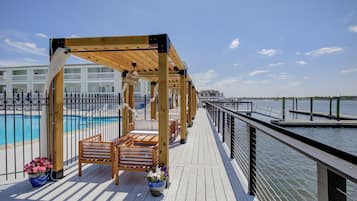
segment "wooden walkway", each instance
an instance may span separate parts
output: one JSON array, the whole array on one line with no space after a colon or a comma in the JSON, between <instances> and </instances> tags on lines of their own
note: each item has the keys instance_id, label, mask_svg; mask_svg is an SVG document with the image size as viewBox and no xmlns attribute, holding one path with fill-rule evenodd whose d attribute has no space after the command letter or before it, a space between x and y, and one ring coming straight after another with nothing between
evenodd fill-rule
<instances>
[{"instance_id":1,"label":"wooden walkway","mask_svg":"<svg viewBox=\"0 0 357 201\"><path fill-rule=\"evenodd\" d=\"M77 163L65 170L66 177L56 182L52 182L40 188L32 188L27 180L19 181L15 183L0 185L0 197L2 201L9 200L124 200L128 201L135 200L195 200L230 201L242 196L237 195L237 189L241 189L235 175L230 170L230 162L219 141L217 136L212 129L209 122L205 111L201 109L198 112L193 127L188 129L188 135L187 144L179 144L179 138L170 148L170 187L164 191L164 195L160 197L152 197L149 192L146 185L145 173L125 172L120 172L120 185L116 186L111 178L111 170L109 166L97 165L85 165L83 168L83 173L82 177L78 177Z\"/></svg>"}]
</instances>

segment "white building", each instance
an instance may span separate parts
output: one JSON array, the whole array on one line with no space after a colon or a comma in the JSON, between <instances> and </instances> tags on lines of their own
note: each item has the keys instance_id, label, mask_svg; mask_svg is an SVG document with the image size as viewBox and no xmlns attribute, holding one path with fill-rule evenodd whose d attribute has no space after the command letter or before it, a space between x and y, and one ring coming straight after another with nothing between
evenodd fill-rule
<instances>
[{"instance_id":1,"label":"white building","mask_svg":"<svg viewBox=\"0 0 357 201\"><path fill-rule=\"evenodd\" d=\"M121 72L115 71L102 65L94 64L71 64L69 65L65 65L64 70L64 76L65 90L66 92L95 93L104 93L113 92L117 93L121 92ZM6 91L9 95L13 92L43 92L44 84L47 74L48 65L39 65L37 66L28 66L6 67L0 67L0 93ZM148 94L149 86L148 81L140 80L135 88L135 95L143 96L144 94Z\"/></svg>"}]
</instances>

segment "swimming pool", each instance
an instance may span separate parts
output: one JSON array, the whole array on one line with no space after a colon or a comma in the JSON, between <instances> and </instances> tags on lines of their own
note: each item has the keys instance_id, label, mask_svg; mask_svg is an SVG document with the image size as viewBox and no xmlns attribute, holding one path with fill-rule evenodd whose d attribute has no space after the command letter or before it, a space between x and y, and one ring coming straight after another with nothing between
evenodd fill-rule
<instances>
[{"instance_id":1,"label":"swimming pool","mask_svg":"<svg viewBox=\"0 0 357 201\"><path fill-rule=\"evenodd\" d=\"M40 116L32 116L23 115L6 115L6 134L7 144L11 144L14 143L14 135L15 137L15 142L29 141L31 139L35 140L39 138L40 124ZM80 129L89 128L87 127L96 126L102 124L112 123L113 122L118 121L118 117L86 117L65 115L64 120L64 132L68 132ZM0 145L4 145L6 140L5 139L5 115L0 115Z\"/></svg>"}]
</instances>

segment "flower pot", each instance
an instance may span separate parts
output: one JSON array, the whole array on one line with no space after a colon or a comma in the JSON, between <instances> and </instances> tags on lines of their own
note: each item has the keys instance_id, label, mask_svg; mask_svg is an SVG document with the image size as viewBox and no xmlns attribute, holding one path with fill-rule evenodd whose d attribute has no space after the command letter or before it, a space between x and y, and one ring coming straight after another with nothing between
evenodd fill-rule
<instances>
[{"instance_id":1,"label":"flower pot","mask_svg":"<svg viewBox=\"0 0 357 201\"><path fill-rule=\"evenodd\" d=\"M33 187L38 187L42 186L47 183L47 182L49 179L49 174L42 175L35 177L37 176L33 175L29 174L29 181Z\"/></svg>"},{"instance_id":2,"label":"flower pot","mask_svg":"<svg viewBox=\"0 0 357 201\"><path fill-rule=\"evenodd\" d=\"M161 181L163 182L148 182L149 189L152 195L153 196L158 197L156 196L160 196L165 188L166 184L166 181Z\"/></svg>"}]
</instances>

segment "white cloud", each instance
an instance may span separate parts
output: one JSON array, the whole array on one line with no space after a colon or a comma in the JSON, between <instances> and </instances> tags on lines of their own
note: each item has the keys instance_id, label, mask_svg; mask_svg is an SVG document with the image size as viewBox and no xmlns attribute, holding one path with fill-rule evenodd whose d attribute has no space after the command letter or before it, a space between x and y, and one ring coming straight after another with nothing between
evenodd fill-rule
<instances>
[{"instance_id":1,"label":"white cloud","mask_svg":"<svg viewBox=\"0 0 357 201\"><path fill-rule=\"evenodd\" d=\"M310 79L310 77L308 76L304 76L303 79L306 80Z\"/></svg>"},{"instance_id":2,"label":"white cloud","mask_svg":"<svg viewBox=\"0 0 357 201\"><path fill-rule=\"evenodd\" d=\"M353 25L355 26L349 26L348 29L349 31L357 33L357 25Z\"/></svg>"},{"instance_id":3,"label":"white cloud","mask_svg":"<svg viewBox=\"0 0 357 201\"><path fill-rule=\"evenodd\" d=\"M233 40L230 44L229 48L233 49L237 48L240 44L240 40L237 38Z\"/></svg>"},{"instance_id":4,"label":"white cloud","mask_svg":"<svg viewBox=\"0 0 357 201\"><path fill-rule=\"evenodd\" d=\"M296 61L296 63L302 65L306 65L308 63L302 60L298 60L300 61Z\"/></svg>"},{"instance_id":5,"label":"white cloud","mask_svg":"<svg viewBox=\"0 0 357 201\"><path fill-rule=\"evenodd\" d=\"M75 34L71 34L70 37L71 38L76 38L81 36Z\"/></svg>"},{"instance_id":6,"label":"white cloud","mask_svg":"<svg viewBox=\"0 0 357 201\"><path fill-rule=\"evenodd\" d=\"M288 74L286 73L280 73L278 77L279 80L288 80L289 78Z\"/></svg>"},{"instance_id":7,"label":"white cloud","mask_svg":"<svg viewBox=\"0 0 357 201\"><path fill-rule=\"evenodd\" d=\"M357 72L357 68L351 68L349 69L344 69L340 71L342 74L348 74Z\"/></svg>"},{"instance_id":8,"label":"white cloud","mask_svg":"<svg viewBox=\"0 0 357 201\"><path fill-rule=\"evenodd\" d=\"M234 66L235 67L241 66L240 65L236 63L232 65Z\"/></svg>"},{"instance_id":9,"label":"white cloud","mask_svg":"<svg viewBox=\"0 0 357 201\"><path fill-rule=\"evenodd\" d=\"M305 55L312 56L318 56L326 54L331 54L335 53L342 52L344 49L340 47L330 46L332 47L324 47L310 51L311 52L306 52Z\"/></svg>"},{"instance_id":10,"label":"white cloud","mask_svg":"<svg viewBox=\"0 0 357 201\"><path fill-rule=\"evenodd\" d=\"M43 38L47 38L45 39L49 38L46 34L42 33L36 33L35 36Z\"/></svg>"},{"instance_id":11,"label":"white cloud","mask_svg":"<svg viewBox=\"0 0 357 201\"><path fill-rule=\"evenodd\" d=\"M285 64L282 62L276 62L278 63L274 63L267 65L270 67L275 67L280 66Z\"/></svg>"},{"instance_id":12,"label":"white cloud","mask_svg":"<svg viewBox=\"0 0 357 201\"><path fill-rule=\"evenodd\" d=\"M0 59L0 66L6 67L21 66L40 65L38 64L40 63L36 60L28 58L23 58L25 59L12 59L14 60L8 59Z\"/></svg>"},{"instance_id":13,"label":"white cloud","mask_svg":"<svg viewBox=\"0 0 357 201\"><path fill-rule=\"evenodd\" d=\"M264 70L256 70L251 72L250 71L249 76L253 77L251 76L255 76L261 74L267 73L270 71Z\"/></svg>"},{"instance_id":14,"label":"white cloud","mask_svg":"<svg viewBox=\"0 0 357 201\"><path fill-rule=\"evenodd\" d=\"M40 48L34 43L29 42L13 41L9 39L5 39L4 41L7 45L12 47L16 49L18 51L26 53L29 53L42 56L48 56L48 54L46 54L46 52L45 48Z\"/></svg>"},{"instance_id":15,"label":"white cloud","mask_svg":"<svg viewBox=\"0 0 357 201\"><path fill-rule=\"evenodd\" d=\"M207 70L209 71L196 73L191 74L192 78L197 86L197 88L201 90L202 89L207 89L211 88L213 81L214 83L215 78L217 78L218 74L215 70L211 69Z\"/></svg>"},{"instance_id":16,"label":"white cloud","mask_svg":"<svg viewBox=\"0 0 357 201\"><path fill-rule=\"evenodd\" d=\"M259 54L267 56L275 56L278 52L278 50L276 49L260 49L262 50L258 51Z\"/></svg>"}]
</instances>

